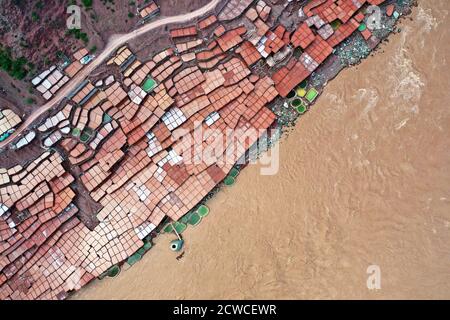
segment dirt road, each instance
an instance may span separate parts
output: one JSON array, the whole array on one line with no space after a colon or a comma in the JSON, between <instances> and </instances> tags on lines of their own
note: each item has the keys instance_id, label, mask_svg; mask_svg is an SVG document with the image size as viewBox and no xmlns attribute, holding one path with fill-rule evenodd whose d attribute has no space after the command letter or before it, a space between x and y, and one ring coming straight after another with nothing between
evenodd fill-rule
<instances>
[{"instance_id":1,"label":"dirt road","mask_svg":"<svg viewBox=\"0 0 450 320\"><path fill-rule=\"evenodd\" d=\"M35 122L39 117L52 108L56 106L73 90L93 71L102 63L119 47L127 42L140 36L150 31L165 25L177 23L183 23L194 19L201 16L214 9L221 0L213 0L208 4L192 12L187 14L169 17L164 17L141 27L127 34L119 34L111 36L111 37L102 53L96 58L73 78L49 101L31 114L20 126L18 129L5 140L0 143L0 149L4 148L18 136Z\"/></svg>"}]
</instances>

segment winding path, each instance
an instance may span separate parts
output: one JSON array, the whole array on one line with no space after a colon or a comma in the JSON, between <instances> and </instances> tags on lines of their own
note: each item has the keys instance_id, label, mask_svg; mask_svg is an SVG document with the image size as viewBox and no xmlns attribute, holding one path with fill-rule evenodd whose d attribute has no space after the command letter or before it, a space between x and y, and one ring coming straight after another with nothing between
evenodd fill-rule
<instances>
[{"instance_id":1,"label":"winding path","mask_svg":"<svg viewBox=\"0 0 450 320\"><path fill-rule=\"evenodd\" d=\"M127 34L119 34L111 36L106 46L100 55L94 59L91 63L86 66L74 77L49 101L33 112L9 137L0 143L0 149L5 147L37 120L44 113L57 105L74 89L85 79L88 77L91 72L103 62L118 48L125 43L142 35L150 31L165 25L177 23L183 23L194 19L201 16L214 9L221 0L212 0L210 3L190 13L176 16L161 18L143 26Z\"/></svg>"}]
</instances>

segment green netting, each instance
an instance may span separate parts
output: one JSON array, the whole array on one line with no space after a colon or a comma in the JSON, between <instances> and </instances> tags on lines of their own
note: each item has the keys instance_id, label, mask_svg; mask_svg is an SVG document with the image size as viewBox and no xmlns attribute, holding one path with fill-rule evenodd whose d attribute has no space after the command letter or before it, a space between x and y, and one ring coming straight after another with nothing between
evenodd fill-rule
<instances>
[{"instance_id":1,"label":"green netting","mask_svg":"<svg viewBox=\"0 0 450 320\"><path fill-rule=\"evenodd\" d=\"M231 177L232 176L228 176L224 179L224 183L226 186L230 186L234 184L235 182L235 178Z\"/></svg>"},{"instance_id":2,"label":"green netting","mask_svg":"<svg viewBox=\"0 0 450 320\"><path fill-rule=\"evenodd\" d=\"M204 217L208 215L209 213L209 208L207 206L203 205L201 205L197 210L198 214L202 217Z\"/></svg>"}]
</instances>

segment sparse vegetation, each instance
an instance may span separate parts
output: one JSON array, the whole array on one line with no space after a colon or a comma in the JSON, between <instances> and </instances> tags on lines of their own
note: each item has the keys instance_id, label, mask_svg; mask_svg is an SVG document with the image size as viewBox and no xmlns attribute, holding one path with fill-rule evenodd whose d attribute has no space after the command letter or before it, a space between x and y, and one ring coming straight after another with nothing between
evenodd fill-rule
<instances>
[{"instance_id":1,"label":"sparse vegetation","mask_svg":"<svg viewBox=\"0 0 450 320\"><path fill-rule=\"evenodd\" d=\"M33 98L29 97L25 99L25 103L29 105L34 104L35 102L35 100Z\"/></svg>"},{"instance_id":2,"label":"sparse vegetation","mask_svg":"<svg viewBox=\"0 0 450 320\"><path fill-rule=\"evenodd\" d=\"M83 32L79 29L71 29L66 32L66 34L74 36L77 39L82 40L85 44L89 43L89 38L87 34L88 33Z\"/></svg>"},{"instance_id":3,"label":"sparse vegetation","mask_svg":"<svg viewBox=\"0 0 450 320\"><path fill-rule=\"evenodd\" d=\"M12 3L17 6L19 7L23 7L25 5L26 1L22 0L13 0Z\"/></svg>"},{"instance_id":4,"label":"sparse vegetation","mask_svg":"<svg viewBox=\"0 0 450 320\"><path fill-rule=\"evenodd\" d=\"M101 0L104 6L106 6L107 9L114 13L115 12L114 7L115 3L114 0ZM111 5L111 7L108 6Z\"/></svg>"},{"instance_id":5,"label":"sparse vegetation","mask_svg":"<svg viewBox=\"0 0 450 320\"><path fill-rule=\"evenodd\" d=\"M91 13L90 16L92 20L92 21L97 22L99 21L99 19L98 15L94 12L95 13Z\"/></svg>"},{"instance_id":6,"label":"sparse vegetation","mask_svg":"<svg viewBox=\"0 0 450 320\"><path fill-rule=\"evenodd\" d=\"M32 12L31 17L33 22L39 21L40 19L40 18L37 12Z\"/></svg>"},{"instance_id":7,"label":"sparse vegetation","mask_svg":"<svg viewBox=\"0 0 450 320\"><path fill-rule=\"evenodd\" d=\"M19 44L20 46L24 48L28 48L29 45L28 44L25 40L21 40Z\"/></svg>"}]
</instances>

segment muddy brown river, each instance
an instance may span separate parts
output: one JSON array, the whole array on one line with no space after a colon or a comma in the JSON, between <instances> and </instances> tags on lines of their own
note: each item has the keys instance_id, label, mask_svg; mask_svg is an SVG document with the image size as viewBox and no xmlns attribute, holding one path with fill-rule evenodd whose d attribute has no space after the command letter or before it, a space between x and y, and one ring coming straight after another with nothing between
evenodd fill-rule
<instances>
[{"instance_id":1,"label":"muddy brown river","mask_svg":"<svg viewBox=\"0 0 450 320\"><path fill-rule=\"evenodd\" d=\"M378 52L358 66L344 71L328 85L319 100L280 143L280 170L275 176L262 176L257 165L248 166L239 176L235 185L225 189L208 202L211 212L198 227L189 227L184 236L186 243L184 256L179 262L168 246L174 235L164 235L157 238L155 247L139 262L113 279L96 280L73 297L79 299L311 299L450 298L450 60L450 2L446 0L421 0L410 18L401 21L402 32L391 36ZM379 266L380 290L369 290L367 286L367 268L372 265Z\"/></svg>"}]
</instances>

